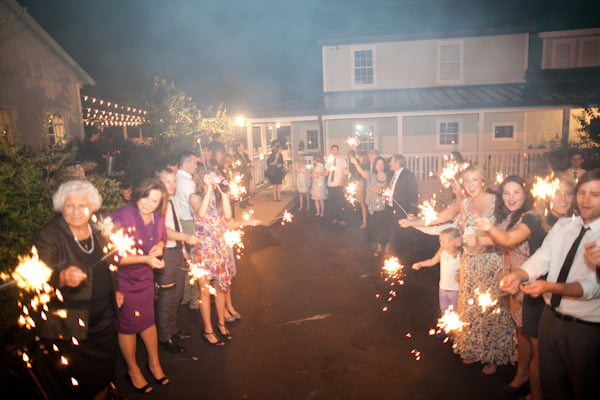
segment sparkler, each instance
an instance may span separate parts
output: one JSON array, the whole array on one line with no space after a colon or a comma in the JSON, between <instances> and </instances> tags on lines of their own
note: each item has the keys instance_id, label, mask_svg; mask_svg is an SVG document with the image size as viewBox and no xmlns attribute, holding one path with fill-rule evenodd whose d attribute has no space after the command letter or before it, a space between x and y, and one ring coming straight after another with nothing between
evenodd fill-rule
<instances>
[{"instance_id":1,"label":"sparkler","mask_svg":"<svg viewBox=\"0 0 600 400\"><path fill-rule=\"evenodd\" d=\"M425 226L429 226L433 221L437 220L438 214L435 209L436 202L435 193L431 200L425 201L422 205L418 205L419 211L419 217L424 220Z\"/></svg>"},{"instance_id":2,"label":"sparkler","mask_svg":"<svg viewBox=\"0 0 600 400\"><path fill-rule=\"evenodd\" d=\"M245 187L242 185L242 181L243 175L237 174L233 179L228 182L230 198L234 200L238 200L242 199L247 192Z\"/></svg>"},{"instance_id":3,"label":"sparkler","mask_svg":"<svg viewBox=\"0 0 600 400\"><path fill-rule=\"evenodd\" d=\"M544 178L536 176L535 179L536 179L532 186L531 192L533 197L537 200L542 201L546 201L550 200L555 196L556 192L559 188L559 179L551 176Z\"/></svg>"},{"instance_id":4,"label":"sparkler","mask_svg":"<svg viewBox=\"0 0 600 400\"><path fill-rule=\"evenodd\" d=\"M357 199L356 198L356 192L357 186L358 186L356 182L350 182L345 188L344 192L346 200L349 202L354 206Z\"/></svg>"},{"instance_id":5,"label":"sparkler","mask_svg":"<svg viewBox=\"0 0 600 400\"><path fill-rule=\"evenodd\" d=\"M348 137L348 140L347 138L346 142L350 147L357 147L360 142L358 138L354 137Z\"/></svg>"},{"instance_id":6,"label":"sparkler","mask_svg":"<svg viewBox=\"0 0 600 400\"><path fill-rule=\"evenodd\" d=\"M458 331L456 332L462 331L464 327L468 325L468 323L462 321L457 313L453 309L451 305L438 320L437 327L447 333Z\"/></svg>"},{"instance_id":7,"label":"sparkler","mask_svg":"<svg viewBox=\"0 0 600 400\"><path fill-rule=\"evenodd\" d=\"M293 219L293 215L287 210L285 210L282 217L281 224L281 225L285 225L285 223L292 223Z\"/></svg>"},{"instance_id":8,"label":"sparkler","mask_svg":"<svg viewBox=\"0 0 600 400\"><path fill-rule=\"evenodd\" d=\"M19 257L19 263L11 275L12 279L0 285L0 290L15 284L20 288L30 292L36 292L37 294L50 292L51 289L48 283L53 271L44 262L40 260L37 251L34 245L31 250L32 256L27 256ZM3 274L3 279L7 278L7 274Z\"/></svg>"},{"instance_id":9,"label":"sparkler","mask_svg":"<svg viewBox=\"0 0 600 400\"><path fill-rule=\"evenodd\" d=\"M495 181L495 185L499 185L504 181L506 177L504 173L502 171L498 171L496 175Z\"/></svg>"},{"instance_id":10,"label":"sparkler","mask_svg":"<svg viewBox=\"0 0 600 400\"><path fill-rule=\"evenodd\" d=\"M460 164L454 160L449 160L446 165L442 170L440 176L440 180L442 185L446 188L450 187L451 183L453 182L458 185L458 183L456 179L456 175L470 165L467 163Z\"/></svg>"},{"instance_id":11,"label":"sparkler","mask_svg":"<svg viewBox=\"0 0 600 400\"><path fill-rule=\"evenodd\" d=\"M492 299L491 293L491 289L489 289L482 293L477 287L474 292L477 297L478 304L481 309L482 309L482 313L485 313L487 309L496 306L498 302L498 299Z\"/></svg>"}]
</instances>

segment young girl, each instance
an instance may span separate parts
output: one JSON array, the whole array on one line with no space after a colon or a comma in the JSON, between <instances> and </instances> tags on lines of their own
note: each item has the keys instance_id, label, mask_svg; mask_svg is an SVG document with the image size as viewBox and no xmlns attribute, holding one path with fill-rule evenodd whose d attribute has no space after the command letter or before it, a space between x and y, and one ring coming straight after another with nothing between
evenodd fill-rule
<instances>
[{"instance_id":1,"label":"young girl","mask_svg":"<svg viewBox=\"0 0 600 400\"><path fill-rule=\"evenodd\" d=\"M329 172L325 169L323 157L319 155L314 155L314 164L312 177L313 181L311 189L311 195L315 203L316 213L315 215L322 217L324 216L324 200L327 199L327 195L326 178Z\"/></svg>"},{"instance_id":2,"label":"young girl","mask_svg":"<svg viewBox=\"0 0 600 400\"><path fill-rule=\"evenodd\" d=\"M423 267L430 267L440 263L439 301L441 316L451 306L453 310L457 310L459 284L458 280L458 276L460 264L460 249L462 245L460 232L457 228L449 227L440 232L439 238L440 248L432 258L413 264L412 268L418 270ZM441 337L446 337L443 333Z\"/></svg>"},{"instance_id":3,"label":"young girl","mask_svg":"<svg viewBox=\"0 0 600 400\"><path fill-rule=\"evenodd\" d=\"M298 210L302 210L304 208L304 204L306 204L306 209L308 212L310 208L309 197L309 192L311 181L309 166L307 163L303 154L298 154L298 160L295 166L296 178L296 190L298 194L299 204Z\"/></svg>"}]
</instances>

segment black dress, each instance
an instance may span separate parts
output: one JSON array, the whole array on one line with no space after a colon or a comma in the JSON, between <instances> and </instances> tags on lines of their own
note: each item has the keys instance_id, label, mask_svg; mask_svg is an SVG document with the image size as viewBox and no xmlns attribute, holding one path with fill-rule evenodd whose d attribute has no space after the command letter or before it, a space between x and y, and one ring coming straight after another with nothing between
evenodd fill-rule
<instances>
[{"instance_id":1,"label":"black dress","mask_svg":"<svg viewBox=\"0 0 600 400\"><path fill-rule=\"evenodd\" d=\"M267 173L268 171L267 177L269 181L272 185L278 185L282 184L283 178L285 174L283 156L280 154L272 153L269 157L267 161ZM271 165L275 160L277 160L275 164Z\"/></svg>"},{"instance_id":2,"label":"black dress","mask_svg":"<svg viewBox=\"0 0 600 400\"><path fill-rule=\"evenodd\" d=\"M77 288L64 287L60 289L65 302L54 301L49 304L50 310L62 308L67 310L68 319L40 321L39 328L40 339L34 351L33 365L34 370L50 399L78 399L91 398L107 387L114 377L117 348L116 333L114 327L115 310L114 295L114 278L107 261L100 261L104 255L102 250L103 246L100 235L94 231L87 243L87 248L91 250L92 240L94 249L88 254L79 247L63 218L59 217L41 230L34 239L40 258L55 271L51 280L53 286L58 287L57 278L60 271L71 265L79 266L89 277ZM66 366L61 363L61 355L69 362ZM70 320L70 316L77 316L76 323ZM53 351L55 345L60 351Z\"/></svg>"}]
</instances>

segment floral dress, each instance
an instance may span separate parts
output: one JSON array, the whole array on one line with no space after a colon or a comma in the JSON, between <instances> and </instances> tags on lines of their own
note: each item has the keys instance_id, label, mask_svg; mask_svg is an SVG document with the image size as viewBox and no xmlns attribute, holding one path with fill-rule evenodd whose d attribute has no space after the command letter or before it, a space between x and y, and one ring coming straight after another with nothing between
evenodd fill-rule
<instances>
[{"instance_id":1,"label":"floral dress","mask_svg":"<svg viewBox=\"0 0 600 400\"><path fill-rule=\"evenodd\" d=\"M311 178L306 164L298 164L296 168L296 188L297 192L301 194L305 194L309 192L311 184Z\"/></svg>"},{"instance_id":2,"label":"floral dress","mask_svg":"<svg viewBox=\"0 0 600 400\"><path fill-rule=\"evenodd\" d=\"M212 195L205 217L201 218L196 214L193 215L195 228L195 235L201 239L201 243L193 247L191 251L191 260L197 265L201 265L210 280L215 280L222 291L227 291L230 287L232 278L235 274L235 266L232 248L228 246L225 240L225 236L226 228L223 223L223 211L216 206L215 196Z\"/></svg>"},{"instance_id":3,"label":"floral dress","mask_svg":"<svg viewBox=\"0 0 600 400\"><path fill-rule=\"evenodd\" d=\"M328 196L327 186L326 185L326 176L320 175L325 171L323 163L316 163L313 172L313 180L311 188L311 195L312 199L317 200L326 200Z\"/></svg>"},{"instance_id":4,"label":"floral dress","mask_svg":"<svg viewBox=\"0 0 600 400\"><path fill-rule=\"evenodd\" d=\"M465 248L461 256L458 307L457 311L462 321L467 324L462 331L456 333L455 344L455 352L460 355L462 359L499 365L513 363L515 359L515 334L514 325L509 311L508 302L505 296L500 297L501 293L498 287L498 275L503 267L503 259L500 251L495 245L476 249ZM476 229L474 218L475 214L470 211L470 199L463 199L463 213L461 217L462 234L481 234ZM480 305L478 293L487 293L491 293L491 299L499 301L496 305L489 307L484 311ZM495 224L494 211L494 201L483 215Z\"/></svg>"}]
</instances>

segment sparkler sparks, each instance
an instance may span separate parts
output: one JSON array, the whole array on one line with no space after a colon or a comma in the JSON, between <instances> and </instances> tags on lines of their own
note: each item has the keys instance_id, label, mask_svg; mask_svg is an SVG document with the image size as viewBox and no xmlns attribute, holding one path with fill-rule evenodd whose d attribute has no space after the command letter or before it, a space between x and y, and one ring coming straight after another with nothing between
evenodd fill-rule
<instances>
[{"instance_id":1,"label":"sparkler sparks","mask_svg":"<svg viewBox=\"0 0 600 400\"><path fill-rule=\"evenodd\" d=\"M292 223L293 219L293 215L287 210L285 210L282 217L281 224L281 225L285 225L285 223Z\"/></svg>"},{"instance_id":2,"label":"sparkler sparks","mask_svg":"<svg viewBox=\"0 0 600 400\"><path fill-rule=\"evenodd\" d=\"M355 182L351 182L345 187L344 192L346 200L352 204L354 207L356 200L357 202L356 195L357 183Z\"/></svg>"},{"instance_id":3,"label":"sparkler sparks","mask_svg":"<svg viewBox=\"0 0 600 400\"><path fill-rule=\"evenodd\" d=\"M228 182L229 190L229 194L231 199L236 201L241 199L247 194L246 188L242 184L243 175L237 174L233 179Z\"/></svg>"},{"instance_id":4,"label":"sparkler sparks","mask_svg":"<svg viewBox=\"0 0 600 400\"><path fill-rule=\"evenodd\" d=\"M233 229L229 229L225 231L224 236L225 243L230 247L233 248L235 245L239 248L243 248L243 244L242 239L243 231L240 229L237 230Z\"/></svg>"},{"instance_id":5,"label":"sparkler sparks","mask_svg":"<svg viewBox=\"0 0 600 400\"><path fill-rule=\"evenodd\" d=\"M435 209L436 202L435 193L431 200L425 201L422 205L418 205L419 211L419 217L424 220L425 226L429 226L433 221L437 220L438 214Z\"/></svg>"},{"instance_id":6,"label":"sparkler sparks","mask_svg":"<svg viewBox=\"0 0 600 400\"><path fill-rule=\"evenodd\" d=\"M456 175L470 165L467 163L460 164L454 160L449 160L446 165L442 170L440 176L440 180L442 185L447 188L450 187L451 183L453 182L457 184Z\"/></svg>"},{"instance_id":7,"label":"sparkler sparks","mask_svg":"<svg viewBox=\"0 0 600 400\"><path fill-rule=\"evenodd\" d=\"M32 256L19 257L19 264L12 273L12 277L15 281L18 287L27 291L41 293L51 291L47 282L48 282L52 274L52 269L47 266L44 262L40 260L36 248L32 246Z\"/></svg>"},{"instance_id":8,"label":"sparkler sparks","mask_svg":"<svg viewBox=\"0 0 600 400\"><path fill-rule=\"evenodd\" d=\"M348 137L348 138L346 141L346 142L350 147L354 147L354 148L358 146L360 142L358 138L354 137Z\"/></svg>"},{"instance_id":9,"label":"sparkler sparks","mask_svg":"<svg viewBox=\"0 0 600 400\"><path fill-rule=\"evenodd\" d=\"M403 285L402 279L404 275L403 265L399 263L398 257L392 257L385 260L382 269L386 281L390 280L398 281Z\"/></svg>"},{"instance_id":10,"label":"sparkler sparks","mask_svg":"<svg viewBox=\"0 0 600 400\"><path fill-rule=\"evenodd\" d=\"M437 327L442 330L448 333L455 331L462 331L464 327L468 325L468 323L462 321L457 313L453 309L451 305L438 320Z\"/></svg>"},{"instance_id":11,"label":"sparkler sparks","mask_svg":"<svg viewBox=\"0 0 600 400\"><path fill-rule=\"evenodd\" d=\"M190 277L190 284L194 284L197 280L206 278L210 275L209 273L202 262L198 263L189 263L188 266L189 266L189 270L188 274Z\"/></svg>"},{"instance_id":12,"label":"sparkler sparks","mask_svg":"<svg viewBox=\"0 0 600 400\"><path fill-rule=\"evenodd\" d=\"M495 185L499 185L505 180L506 176L502 171L498 171L496 175L495 181Z\"/></svg>"},{"instance_id":13,"label":"sparkler sparks","mask_svg":"<svg viewBox=\"0 0 600 400\"><path fill-rule=\"evenodd\" d=\"M491 292L491 288L486 291L482 293L477 287L475 290L475 294L477 297L478 304L481 309L482 309L482 313L485 313L487 309L496 306L498 302L498 299L492 299Z\"/></svg>"},{"instance_id":14,"label":"sparkler sparks","mask_svg":"<svg viewBox=\"0 0 600 400\"><path fill-rule=\"evenodd\" d=\"M531 193L533 197L537 200L542 201L548 201L552 199L555 195L559 187L560 182L558 178L551 176L544 178L536 176L535 179L536 179L532 186Z\"/></svg>"},{"instance_id":15,"label":"sparkler sparks","mask_svg":"<svg viewBox=\"0 0 600 400\"><path fill-rule=\"evenodd\" d=\"M110 233L109 238L110 242L108 244L106 249L107 255L103 259L110 255L110 254L115 253L120 257L125 257L129 254L134 255L137 253L135 248L136 244L134 238L123 231L123 229L120 229L113 233Z\"/></svg>"}]
</instances>

